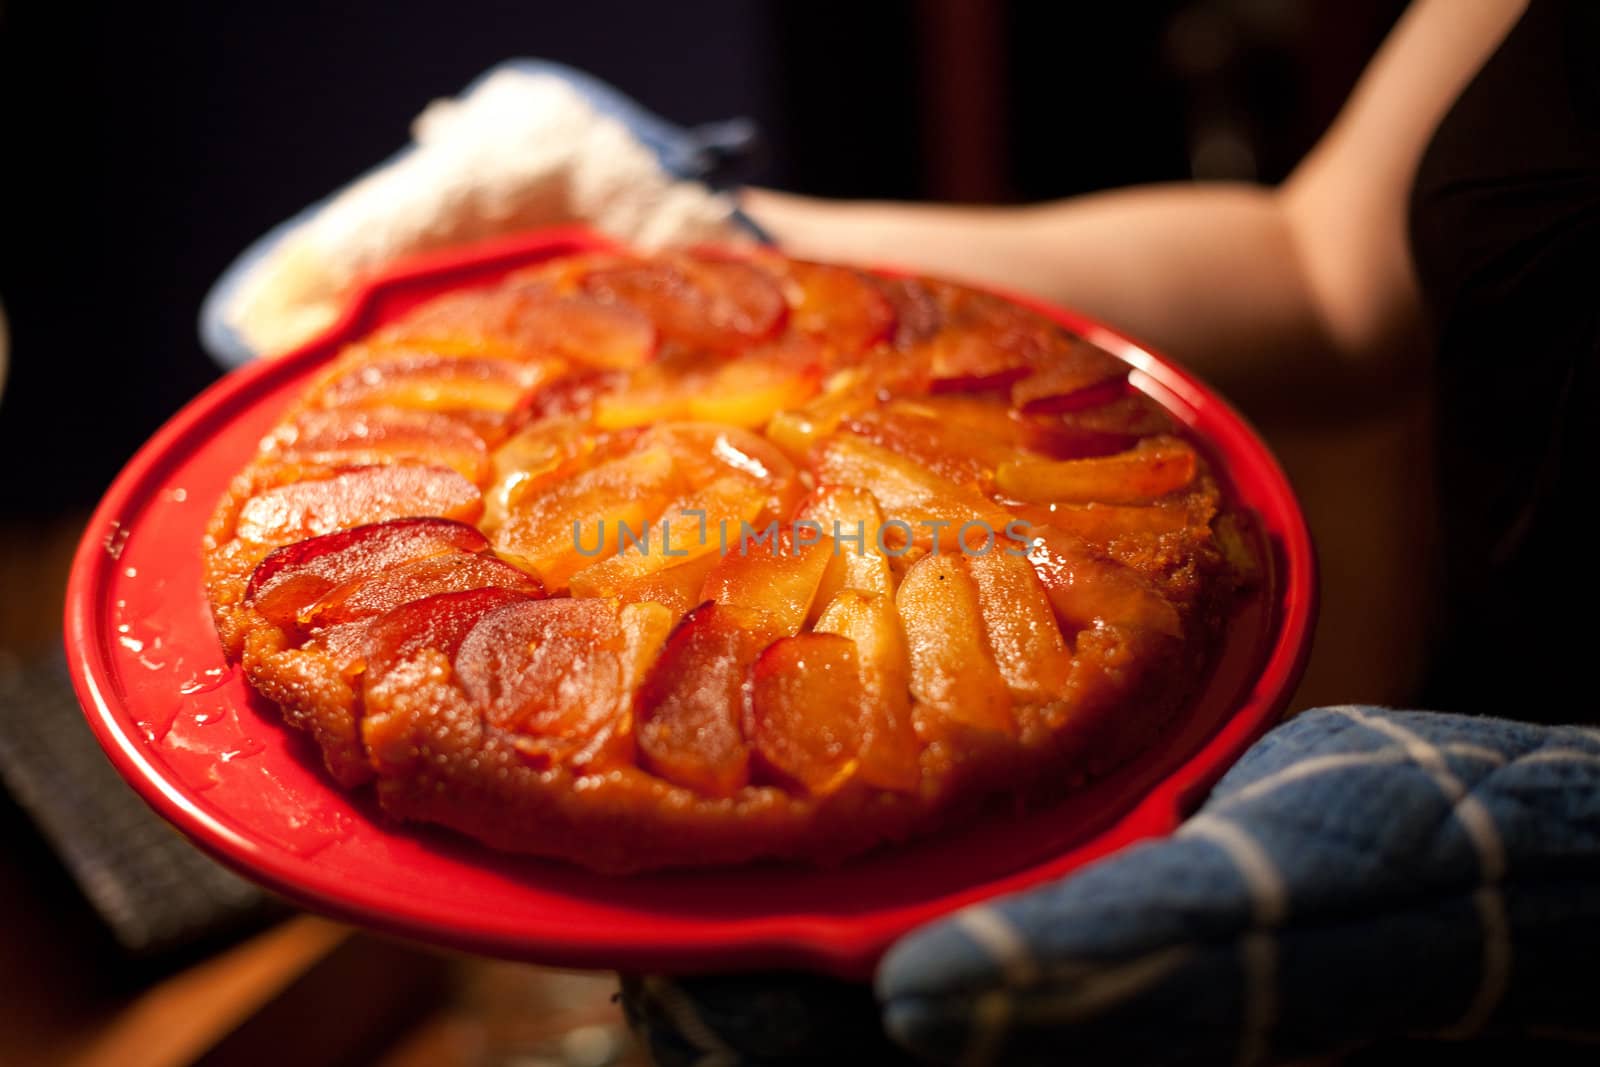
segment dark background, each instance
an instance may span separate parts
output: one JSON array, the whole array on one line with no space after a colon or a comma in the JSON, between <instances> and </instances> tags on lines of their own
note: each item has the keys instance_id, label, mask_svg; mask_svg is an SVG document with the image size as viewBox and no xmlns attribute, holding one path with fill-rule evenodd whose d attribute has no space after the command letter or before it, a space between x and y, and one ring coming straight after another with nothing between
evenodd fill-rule
<instances>
[{"instance_id":1,"label":"dark background","mask_svg":"<svg viewBox=\"0 0 1600 1067\"><path fill-rule=\"evenodd\" d=\"M142 864L169 868L134 904L161 893L170 913L188 907L173 879L202 896L208 882L171 849L185 847L114 781L93 796L104 809L77 800L112 772L80 721L61 677L60 609L64 576L87 511L140 442L219 373L199 349L194 325L202 295L231 258L265 230L393 153L428 100L457 92L484 69L515 55L551 58L591 71L670 119L687 124L745 114L760 122L768 144L751 180L814 195L1004 202L1053 198L1131 183L1199 178L1280 180L1323 131L1404 0L855 0L594 0L541 3L484 0L80 5L51 0L0 0L0 294L10 326L10 369L0 404L0 675L15 680L0 696L0 738L55 737L62 745L34 763L44 797ZM253 910L190 915L203 940L120 962L107 909L96 912L30 821L0 785L0 911L21 917L0 940L0 1045L84 1033L83 1013L119 1012L126 989L211 951ZM1348 636L1353 652L1325 635L1305 690L1342 700L1372 698L1355 666L1372 660L1374 621L1399 615L1379 572L1371 582L1328 582L1322 633ZM1386 535L1369 503L1305 495L1313 527L1373 526L1370 541L1334 536L1322 549L1327 573L1368 574ZM279 1062L357 1062L347 1052L307 1058L327 1026L287 1025L269 1010L244 1029L252 1052L208 1061ZM541 1017L528 998L550 973L461 961L523 1030ZM364 1033L346 1014L352 1007L396 1005L414 1023L412 1005L322 965L323 982L301 981L321 1005L339 1003L340 1033ZM1351 464L1393 468L1393 439L1374 434L1336 448ZM426 980L438 961L419 955L407 965L376 955L368 963L398 983ZM1325 453L1297 453L1294 438L1272 439L1289 469L1326 474ZM590 992L596 1019L616 1019L607 979ZM479 1050L453 1059L433 1053L405 1063L488 1063ZM143 837L101 811L145 816ZM1381 614L1356 593L1379 587Z\"/></svg>"},{"instance_id":2,"label":"dark background","mask_svg":"<svg viewBox=\"0 0 1600 1067\"><path fill-rule=\"evenodd\" d=\"M443 4L388 2L116 5L97 10L40 0L0 4L0 93L4 150L0 290L11 327L11 373L0 406L1 515L51 514L89 506L142 439L217 374L195 342L196 307L210 282L240 249L269 226L344 183L404 143L409 120L432 98L453 93L498 59L521 55L558 59L596 73L674 121L691 123L742 114L759 120L769 148L755 180L819 195L1008 201L1057 197L1108 186L1195 176L1281 178L1324 126L1400 5L1399 0L1159 0L1106 4L875 1L871 3L699 1L692 4L589 0L583 4L464 0Z\"/></svg>"}]
</instances>

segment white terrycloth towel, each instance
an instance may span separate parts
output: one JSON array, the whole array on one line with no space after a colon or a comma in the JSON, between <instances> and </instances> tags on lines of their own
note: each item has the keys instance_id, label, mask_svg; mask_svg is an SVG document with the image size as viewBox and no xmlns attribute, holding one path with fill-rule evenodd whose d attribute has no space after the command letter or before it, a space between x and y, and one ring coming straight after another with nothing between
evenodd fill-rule
<instances>
[{"instance_id":1,"label":"white terrycloth towel","mask_svg":"<svg viewBox=\"0 0 1600 1067\"><path fill-rule=\"evenodd\" d=\"M415 119L408 149L270 235L220 283L202 316L202 335L213 352L239 344L256 354L271 354L297 347L333 323L352 287L405 256L543 226L580 223L642 249L745 237L731 198L680 175L698 168L682 164L685 134L642 112L607 87L553 64L522 61L500 65L456 97L433 102ZM221 351L225 362L237 362L235 351Z\"/></svg>"}]
</instances>

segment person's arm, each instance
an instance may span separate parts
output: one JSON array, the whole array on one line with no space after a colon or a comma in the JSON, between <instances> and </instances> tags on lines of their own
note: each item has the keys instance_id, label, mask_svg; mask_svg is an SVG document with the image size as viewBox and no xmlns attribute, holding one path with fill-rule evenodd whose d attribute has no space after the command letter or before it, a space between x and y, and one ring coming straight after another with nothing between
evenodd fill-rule
<instances>
[{"instance_id":1,"label":"person's arm","mask_svg":"<svg viewBox=\"0 0 1600 1067\"><path fill-rule=\"evenodd\" d=\"M1293 385L1306 386L1302 395L1326 399L1328 389L1366 389L1414 371L1427 349L1405 230L1407 198L1415 167L1439 119L1524 9L1526 0L1417 0L1379 51L1334 125L1286 183L1276 189L1242 184L1168 185L1121 190L1030 207L988 208L826 201L755 189L745 191L741 205L793 254L901 265L1028 291L1093 313L1185 361L1237 396L1270 391L1282 400Z\"/></svg>"}]
</instances>

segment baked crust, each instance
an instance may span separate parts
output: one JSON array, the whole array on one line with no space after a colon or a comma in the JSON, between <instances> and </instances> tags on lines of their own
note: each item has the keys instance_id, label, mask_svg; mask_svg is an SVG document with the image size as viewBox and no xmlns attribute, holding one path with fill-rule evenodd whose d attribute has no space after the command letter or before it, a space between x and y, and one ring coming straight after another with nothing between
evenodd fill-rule
<instances>
[{"instance_id":1,"label":"baked crust","mask_svg":"<svg viewBox=\"0 0 1600 1067\"><path fill-rule=\"evenodd\" d=\"M1228 601L1252 565L1203 459L1156 404L1127 388L1125 365L1032 312L962 286L783 259L700 254L570 256L516 274L493 287L444 295L342 352L276 428L220 504L206 535L207 585L223 645L253 686L320 745L330 774L344 787L374 786L386 812L452 827L501 849L553 856L607 872L734 863L765 857L828 862L933 829L986 802L1045 802L1146 748L1202 679Z\"/></svg>"}]
</instances>

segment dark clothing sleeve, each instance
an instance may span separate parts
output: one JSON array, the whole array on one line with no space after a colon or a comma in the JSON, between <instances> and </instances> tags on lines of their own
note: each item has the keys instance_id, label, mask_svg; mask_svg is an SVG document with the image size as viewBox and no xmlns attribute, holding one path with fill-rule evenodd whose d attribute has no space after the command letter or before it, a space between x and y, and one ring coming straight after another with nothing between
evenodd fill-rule
<instances>
[{"instance_id":1,"label":"dark clothing sleeve","mask_svg":"<svg viewBox=\"0 0 1600 1067\"><path fill-rule=\"evenodd\" d=\"M1600 5L1591 0L1532 0L1528 11L1443 120L1419 167L1410 204L1410 236L1422 291L1437 340L1437 425L1444 619L1428 706L1563 721L1594 716L1580 677L1596 627L1595 529L1587 506L1596 486L1597 372L1600 368Z\"/></svg>"}]
</instances>

